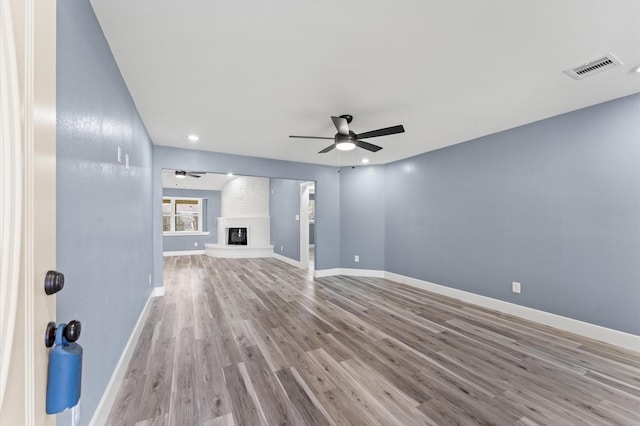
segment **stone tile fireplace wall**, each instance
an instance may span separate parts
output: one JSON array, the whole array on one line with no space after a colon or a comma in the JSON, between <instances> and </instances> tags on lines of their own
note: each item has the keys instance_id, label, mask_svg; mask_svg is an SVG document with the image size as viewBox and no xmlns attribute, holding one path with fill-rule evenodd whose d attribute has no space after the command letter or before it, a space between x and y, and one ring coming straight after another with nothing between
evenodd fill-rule
<instances>
[{"instance_id":1,"label":"stone tile fireplace wall","mask_svg":"<svg viewBox=\"0 0 640 426\"><path fill-rule=\"evenodd\" d=\"M217 244L205 244L205 253L214 257L268 257L273 255L273 247L270 243L269 190L269 178L239 176L230 181L221 190L221 216L217 220ZM228 245L228 228L247 228L247 245Z\"/></svg>"}]
</instances>

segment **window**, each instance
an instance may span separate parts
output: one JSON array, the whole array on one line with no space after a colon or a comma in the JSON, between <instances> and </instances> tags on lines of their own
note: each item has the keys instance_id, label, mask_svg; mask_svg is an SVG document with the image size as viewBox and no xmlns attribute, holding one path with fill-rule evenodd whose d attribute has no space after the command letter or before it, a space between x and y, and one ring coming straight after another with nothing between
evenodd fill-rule
<instances>
[{"instance_id":1,"label":"window","mask_svg":"<svg viewBox=\"0 0 640 426\"><path fill-rule=\"evenodd\" d=\"M163 233L189 233L202 232L202 199L195 198L163 197Z\"/></svg>"}]
</instances>

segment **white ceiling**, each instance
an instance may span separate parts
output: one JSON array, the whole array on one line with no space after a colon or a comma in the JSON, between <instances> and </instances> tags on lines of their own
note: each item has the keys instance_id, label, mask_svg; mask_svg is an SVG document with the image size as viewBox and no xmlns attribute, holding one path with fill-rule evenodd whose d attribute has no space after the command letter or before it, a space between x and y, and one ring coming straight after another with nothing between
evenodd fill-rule
<instances>
[{"instance_id":1,"label":"white ceiling","mask_svg":"<svg viewBox=\"0 0 640 426\"><path fill-rule=\"evenodd\" d=\"M374 164L386 163L616 98L640 92L640 74L630 71L640 64L640 0L504 0L400 1L360 0L342 1L276 0L272 1L152 0L91 0L108 42L154 144L322 164L343 165L357 164L365 155ZM330 115L353 114L351 129L358 133L403 123L407 133L367 140L385 148L375 154L363 150L316 154L332 141L291 139L287 135L333 136L335 132ZM610 53L614 54L624 65L578 82L562 72ZM186 139L191 132L201 136L196 144Z\"/></svg>"}]
</instances>

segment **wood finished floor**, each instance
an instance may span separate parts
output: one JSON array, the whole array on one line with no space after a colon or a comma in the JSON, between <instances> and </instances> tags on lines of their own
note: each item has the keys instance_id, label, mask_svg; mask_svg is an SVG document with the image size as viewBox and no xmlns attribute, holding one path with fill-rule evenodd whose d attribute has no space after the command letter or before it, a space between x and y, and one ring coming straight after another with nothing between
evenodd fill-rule
<instances>
[{"instance_id":1,"label":"wood finished floor","mask_svg":"<svg viewBox=\"0 0 640 426\"><path fill-rule=\"evenodd\" d=\"M311 279L306 272L274 259L219 259L203 256L165 257L165 296L155 300L107 423L111 425L395 425L640 425L640 354L617 348L382 279L345 277Z\"/></svg>"}]
</instances>

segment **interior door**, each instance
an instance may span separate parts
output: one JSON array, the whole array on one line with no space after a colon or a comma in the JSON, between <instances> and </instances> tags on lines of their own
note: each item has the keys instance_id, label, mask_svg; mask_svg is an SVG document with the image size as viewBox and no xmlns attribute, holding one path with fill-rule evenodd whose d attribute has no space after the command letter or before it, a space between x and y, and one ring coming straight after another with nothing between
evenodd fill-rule
<instances>
[{"instance_id":1,"label":"interior door","mask_svg":"<svg viewBox=\"0 0 640 426\"><path fill-rule=\"evenodd\" d=\"M45 404L48 351L44 344L44 333L47 323L55 320L55 296L46 296L43 287L45 272L55 269L56 192L55 147L56 105L55 98L56 70L56 26L56 2L52 0L0 0L0 255L0 421L1 425L55 425L55 416L45 414Z\"/></svg>"}]
</instances>

